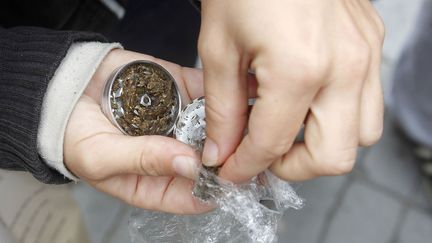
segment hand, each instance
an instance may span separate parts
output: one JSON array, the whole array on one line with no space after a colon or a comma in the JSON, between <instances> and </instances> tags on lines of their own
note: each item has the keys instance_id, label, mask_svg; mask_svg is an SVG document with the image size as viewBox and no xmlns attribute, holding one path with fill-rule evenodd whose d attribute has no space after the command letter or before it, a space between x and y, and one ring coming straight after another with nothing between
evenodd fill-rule
<instances>
[{"instance_id":1,"label":"hand","mask_svg":"<svg viewBox=\"0 0 432 243\"><path fill-rule=\"evenodd\" d=\"M369 0L276 0L272 1L252 0L202 0L202 24L199 42L199 52L203 62L206 104L207 137L202 162L208 165L224 164L220 172L221 176L238 183L248 179L269 167L280 178L288 180L304 180L323 175L337 175L349 172L353 167L358 146L366 146L374 143L380 138L383 128L383 100L380 79L381 52L384 35L384 25ZM256 103L248 120L247 97L247 69L254 71L258 83ZM304 142L293 143L303 123L305 127ZM242 137L247 123L248 135Z\"/></svg>"},{"instance_id":2,"label":"hand","mask_svg":"<svg viewBox=\"0 0 432 243\"><path fill-rule=\"evenodd\" d=\"M100 103L103 87L111 72L117 67L134 60L150 60L158 63L166 68L173 76L177 82L184 102L189 103L192 99L203 96L202 77L201 71L183 67L142 54L120 50L113 50L107 56L97 70L84 94L77 104L69 120L66 131L64 147L64 154L65 164L71 172L97 189L107 193L135 206L153 210L187 214L201 213L210 210L209 206L202 205L191 196L193 181L187 178L194 178L195 170L199 160L193 150L188 146L172 138L160 136L147 136L135 137L123 135L104 115L101 110Z\"/></svg>"}]
</instances>

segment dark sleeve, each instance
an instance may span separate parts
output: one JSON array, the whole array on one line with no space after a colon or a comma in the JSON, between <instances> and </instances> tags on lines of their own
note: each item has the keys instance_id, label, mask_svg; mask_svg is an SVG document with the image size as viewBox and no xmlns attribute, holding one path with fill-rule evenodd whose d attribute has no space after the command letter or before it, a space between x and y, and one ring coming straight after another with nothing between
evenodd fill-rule
<instances>
[{"instance_id":1,"label":"dark sleeve","mask_svg":"<svg viewBox=\"0 0 432 243\"><path fill-rule=\"evenodd\" d=\"M37 133L43 99L48 84L72 43L82 41L107 41L104 37L98 34L87 32L61 31L54 31L46 29L33 27L18 27L7 29L0 27L0 169L29 171L37 180L46 183L59 184L68 182L69 180L43 162L37 151Z\"/></svg>"}]
</instances>

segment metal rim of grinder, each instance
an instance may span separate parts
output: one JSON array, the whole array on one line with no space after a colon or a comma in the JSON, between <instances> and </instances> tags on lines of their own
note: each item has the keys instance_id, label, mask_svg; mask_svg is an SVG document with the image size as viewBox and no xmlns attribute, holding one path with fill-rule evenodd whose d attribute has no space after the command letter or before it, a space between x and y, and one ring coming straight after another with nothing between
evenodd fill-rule
<instances>
[{"instance_id":1,"label":"metal rim of grinder","mask_svg":"<svg viewBox=\"0 0 432 243\"><path fill-rule=\"evenodd\" d=\"M152 135L170 135L174 129L178 117L181 111L181 98L179 90L175 80L169 72L159 64L150 61L142 60L137 60L121 66L114 71L106 83L103 92L101 104L103 112L116 127L125 134L133 136Z\"/></svg>"}]
</instances>

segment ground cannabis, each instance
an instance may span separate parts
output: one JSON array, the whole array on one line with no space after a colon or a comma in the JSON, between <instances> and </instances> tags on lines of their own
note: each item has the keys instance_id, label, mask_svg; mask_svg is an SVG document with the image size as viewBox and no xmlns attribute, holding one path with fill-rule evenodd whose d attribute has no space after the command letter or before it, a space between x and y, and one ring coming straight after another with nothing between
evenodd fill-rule
<instances>
[{"instance_id":1,"label":"ground cannabis","mask_svg":"<svg viewBox=\"0 0 432 243\"><path fill-rule=\"evenodd\" d=\"M134 136L151 135L165 135L170 132L174 124L176 118L176 114L179 109L179 99L174 80L168 72L158 65L152 63L142 62L135 62L125 67L116 77L113 83L110 95L110 101L113 114L116 121L126 134Z\"/></svg>"}]
</instances>

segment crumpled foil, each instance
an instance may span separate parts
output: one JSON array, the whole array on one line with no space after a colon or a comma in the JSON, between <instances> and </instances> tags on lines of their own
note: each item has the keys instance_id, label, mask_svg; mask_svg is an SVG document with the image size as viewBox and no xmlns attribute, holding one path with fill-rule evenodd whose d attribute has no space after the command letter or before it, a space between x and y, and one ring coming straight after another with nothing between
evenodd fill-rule
<instances>
[{"instance_id":1,"label":"crumpled foil","mask_svg":"<svg viewBox=\"0 0 432 243\"><path fill-rule=\"evenodd\" d=\"M204 201L209 201L219 206L214 210L206 214L196 215L178 215L140 209L134 209L129 220L129 231L133 243L164 242L168 243L177 242L210 243L223 242L231 243L238 242L251 242L268 243L276 241L277 225L283 214L288 208L301 209L304 202L296 193L289 183L278 178L269 171L265 171L247 183L239 185L234 184L217 176L212 171L202 167L196 181L200 188L206 188ZM204 102L202 98L194 101L184 108L177 124L182 123L176 130L177 138L200 151L205 138L203 132L205 127ZM197 185L194 190L197 190Z\"/></svg>"}]
</instances>

